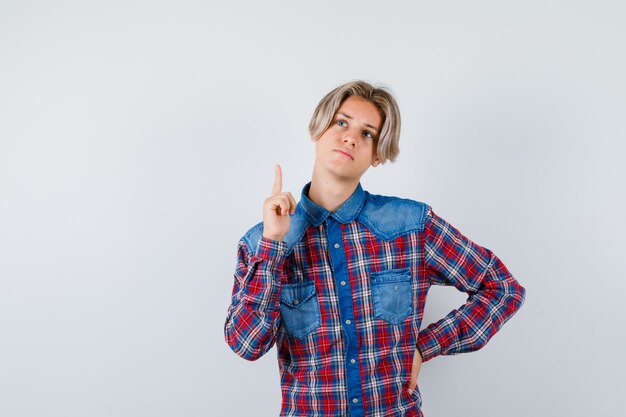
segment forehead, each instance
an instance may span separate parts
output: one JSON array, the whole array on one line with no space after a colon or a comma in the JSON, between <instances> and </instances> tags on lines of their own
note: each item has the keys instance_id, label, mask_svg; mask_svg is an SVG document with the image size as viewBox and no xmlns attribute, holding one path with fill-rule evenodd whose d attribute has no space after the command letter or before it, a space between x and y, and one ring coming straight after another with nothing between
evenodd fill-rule
<instances>
[{"instance_id":1,"label":"forehead","mask_svg":"<svg viewBox=\"0 0 626 417\"><path fill-rule=\"evenodd\" d=\"M357 96L350 96L341 103L336 113L343 113L360 122L374 126L379 129L382 120L382 116L377 106L367 100Z\"/></svg>"}]
</instances>

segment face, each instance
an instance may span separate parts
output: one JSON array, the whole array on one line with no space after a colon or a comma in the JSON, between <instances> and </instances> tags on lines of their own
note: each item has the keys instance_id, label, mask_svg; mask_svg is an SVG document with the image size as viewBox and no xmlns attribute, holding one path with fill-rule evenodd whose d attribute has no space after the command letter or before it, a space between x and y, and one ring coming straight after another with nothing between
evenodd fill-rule
<instances>
[{"instance_id":1,"label":"face","mask_svg":"<svg viewBox=\"0 0 626 417\"><path fill-rule=\"evenodd\" d=\"M358 181L370 166L378 166L380 162L375 155L376 151L376 145L382 125L382 117L376 106L370 102L359 97L351 96L342 103L335 114L329 127L316 142L316 168L343 180L354 180Z\"/></svg>"}]
</instances>

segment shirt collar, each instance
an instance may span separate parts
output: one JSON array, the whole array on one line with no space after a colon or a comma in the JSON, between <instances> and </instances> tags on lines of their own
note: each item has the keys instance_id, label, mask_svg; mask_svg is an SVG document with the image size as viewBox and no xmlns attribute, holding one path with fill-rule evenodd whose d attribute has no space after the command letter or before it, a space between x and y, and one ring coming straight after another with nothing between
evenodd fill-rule
<instances>
[{"instance_id":1,"label":"shirt collar","mask_svg":"<svg viewBox=\"0 0 626 417\"><path fill-rule=\"evenodd\" d=\"M304 187L302 191L300 203L305 213L307 218L312 225L316 227L326 220L329 216L342 223L348 223L353 221L358 215L363 207L365 200L365 193L360 183L352 194L336 211L331 213L311 200L308 196L311 183L309 182Z\"/></svg>"}]
</instances>

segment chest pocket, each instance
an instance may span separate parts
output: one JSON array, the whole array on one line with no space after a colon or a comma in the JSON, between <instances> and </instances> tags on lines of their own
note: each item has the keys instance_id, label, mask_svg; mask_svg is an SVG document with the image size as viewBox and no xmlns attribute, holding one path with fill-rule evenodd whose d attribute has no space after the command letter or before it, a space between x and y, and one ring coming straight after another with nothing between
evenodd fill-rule
<instances>
[{"instance_id":1,"label":"chest pocket","mask_svg":"<svg viewBox=\"0 0 626 417\"><path fill-rule=\"evenodd\" d=\"M411 278L409 268L399 269L370 273L370 281L375 317L386 321L392 324L398 324L405 320L413 311L413 297L411 289Z\"/></svg>"},{"instance_id":2,"label":"chest pocket","mask_svg":"<svg viewBox=\"0 0 626 417\"><path fill-rule=\"evenodd\" d=\"M287 284L281 284L280 307L282 321L289 336L297 338L302 338L318 327L321 323L320 309L314 281L308 281L303 283Z\"/></svg>"}]
</instances>

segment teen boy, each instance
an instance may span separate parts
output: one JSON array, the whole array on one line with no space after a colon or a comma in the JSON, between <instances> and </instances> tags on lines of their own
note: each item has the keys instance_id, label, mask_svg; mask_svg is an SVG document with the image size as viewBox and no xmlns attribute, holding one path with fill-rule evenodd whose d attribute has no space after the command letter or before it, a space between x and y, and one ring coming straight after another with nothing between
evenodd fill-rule
<instances>
[{"instance_id":1,"label":"teen boy","mask_svg":"<svg viewBox=\"0 0 626 417\"><path fill-rule=\"evenodd\" d=\"M394 98L385 90L357 81L340 86L325 96L315 110L309 128L316 152L311 182L305 186L298 204L290 192L283 192L281 166L277 166L272 194L263 204L263 221L249 230L240 241L231 303L225 325L225 340L237 354L249 360L258 359L276 343L281 377L282 403L280 416L422 416L420 392L416 384L421 363L439 356L479 350L523 304L525 291L493 253L471 241L433 212L430 206L417 201L369 194L361 188L360 179L368 168L394 159L399 151L400 114ZM452 285L469 295L466 304L420 331L427 291L431 285Z\"/></svg>"}]
</instances>

